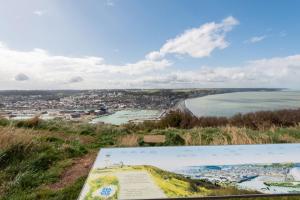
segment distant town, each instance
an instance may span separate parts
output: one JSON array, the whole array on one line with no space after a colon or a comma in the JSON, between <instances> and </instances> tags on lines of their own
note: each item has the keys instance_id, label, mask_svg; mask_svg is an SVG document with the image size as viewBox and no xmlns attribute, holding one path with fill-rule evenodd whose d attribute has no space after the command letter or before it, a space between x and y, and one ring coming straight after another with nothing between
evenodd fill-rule
<instances>
[{"instance_id":1,"label":"distant town","mask_svg":"<svg viewBox=\"0 0 300 200\"><path fill-rule=\"evenodd\" d=\"M187 167L180 170L178 172L183 174L188 177L195 179L200 179L208 181L216 184L223 185L231 185L236 186L247 189L254 189L258 191L265 192L273 189L276 191L281 191L281 189L288 189L295 190L299 190L299 163L289 163L283 164L275 163L273 164L252 164L234 165L212 166L201 166ZM283 188L278 187L272 188L273 185L278 186L282 186Z\"/></svg>"},{"instance_id":2,"label":"distant town","mask_svg":"<svg viewBox=\"0 0 300 200\"><path fill-rule=\"evenodd\" d=\"M235 165L215 166L193 167L183 170L184 174L188 174L192 176L192 178L205 179L215 183L241 183L245 181L248 181L259 176L269 176L282 177L286 181L294 181L293 177L289 174L291 166L287 165L271 165L266 164L264 165L247 164L243 165Z\"/></svg>"},{"instance_id":3,"label":"distant town","mask_svg":"<svg viewBox=\"0 0 300 200\"><path fill-rule=\"evenodd\" d=\"M214 89L152 89L144 90L140 89L122 90L58 90L40 91L36 90L30 91L0 91L0 116L9 119L28 119L36 116L46 120L49 119L59 118L69 120L88 121L99 116L108 115L120 110L128 110L132 109L145 110L154 110L165 111L176 107L182 100L189 98L199 97L207 95L234 92L268 90L272 91L279 89L249 88L228 88L224 89L220 88Z\"/></svg>"}]
</instances>

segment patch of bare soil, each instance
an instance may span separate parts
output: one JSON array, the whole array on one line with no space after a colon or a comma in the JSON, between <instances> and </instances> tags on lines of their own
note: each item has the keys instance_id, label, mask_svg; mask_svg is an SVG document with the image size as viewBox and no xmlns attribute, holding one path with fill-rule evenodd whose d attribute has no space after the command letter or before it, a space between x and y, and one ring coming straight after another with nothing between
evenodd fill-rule
<instances>
[{"instance_id":1,"label":"patch of bare soil","mask_svg":"<svg viewBox=\"0 0 300 200\"><path fill-rule=\"evenodd\" d=\"M97 152L92 152L94 153L90 153L80 158L77 158L73 160L73 164L62 174L60 180L57 182L47 186L53 190L58 190L63 188L73 183L79 178L88 174L95 160L97 154L95 153Z\"/></svg>"}]
</instances>

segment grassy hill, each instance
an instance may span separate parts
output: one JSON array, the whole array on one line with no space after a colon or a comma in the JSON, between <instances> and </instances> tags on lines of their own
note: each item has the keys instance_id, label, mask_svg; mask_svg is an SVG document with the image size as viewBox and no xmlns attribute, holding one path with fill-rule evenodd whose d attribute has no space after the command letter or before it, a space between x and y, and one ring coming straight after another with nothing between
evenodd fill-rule
<instances>
[{"instance_id":1,"label":"grassy hill","mask_svg":"<svg viewBox=\"0 0 300 200\"><path fill-rule=\"evenodd\" d=\"M75 199L78 197L90 168L95 158L96 154L101 147L138 146L148 146L159 145L163 146L176 145L205 145L228 144L285 143L300 142L300 126L296 125L287 127L280 127L272 126L268 128L258 129L254 129L231 126L230 125L217 127L196 127L187 129L179 128L158 127L152 128L148 126L138 127L131 125L118 126L104 125L94 125L56 120L48 121L43 121L36 119L25 121L14 122L3 119L0 120L0 200L15 200L48 199L59 200ZM144 135L165 136L165 141L158 143L152 143L144 140ZM298 199L300 197L288 197L274 198L269 199L287 200Z\"/></svg>"}]
</instances>

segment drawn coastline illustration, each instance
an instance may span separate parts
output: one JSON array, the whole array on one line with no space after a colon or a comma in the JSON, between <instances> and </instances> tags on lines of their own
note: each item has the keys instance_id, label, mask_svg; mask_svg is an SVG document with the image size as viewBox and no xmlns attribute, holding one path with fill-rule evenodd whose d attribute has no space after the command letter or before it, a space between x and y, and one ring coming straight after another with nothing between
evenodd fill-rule
<instances>
[{"instance_id":1,"label":"drawn coastline illustration","mask_svg":"<svg viewBox=\"0 0 300 200\"><path fill-rule=\"evenodd\" d=\"M166 147L162 148L133 148L104 149L102 154L100 153L94 167L91 172L86 183L79 199L88 200L123 199L155 199L183 197L197 197L220 196L244 195L257 194L279 194L300 193L300 163L296 157L295 162L282 162L287 158L277 160L281 162L263 163L224 164L202 165L186 165L187 158L195 159L195 163L197 163L196 152L203 153L210 150L203 146L202 150L196 147L177 147L176 151L172 151L175 147ZM223 147L234 155L238 147L242 154L254 153L264 147L261 145L244 145L243 147L239 146ZM300 145L274 145L269 147L269 151L278 147L277 152L272 152L278 157L291 153L292 150L298 149ZM146 155L152 159L161 157L162 161L165 156L169 155L169 159L177 158L177 162L182 159L182 164L167 165L163 164L158 160L149 161ZM186 156L183 159L179 152L184 152ZM268 159L261 154L262 159ZM290 155L293 161L294 155ZM209 158L204 156L204 160ZM133 153L136 157L132 158Z\"/></svg>"}]
</instances>

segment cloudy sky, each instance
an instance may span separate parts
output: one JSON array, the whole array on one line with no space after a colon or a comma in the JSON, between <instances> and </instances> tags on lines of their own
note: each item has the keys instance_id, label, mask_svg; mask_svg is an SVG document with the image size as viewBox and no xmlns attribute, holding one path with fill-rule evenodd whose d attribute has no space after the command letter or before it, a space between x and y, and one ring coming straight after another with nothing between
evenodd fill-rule
<instances>
[{"instance_id":1,"label":"cloudy sky","mask_svg":"<svg viewBox=\"0 0 300 200\"><path fill-rule=\"evenodd\" d=\"M114 88L177 88L200 87L280 87L300 89L300 28L299 24L300 16L299 8L300 2L296 0L280 0L271 2L267 0L245 0L241 1L233 0L222 1L208 0L153 0L149 1L133 0L79 0L75 2L71 0L29 0L25 1L13 0L0 0L0 89L91 89Z\"/></svg>"}]
</instances>

